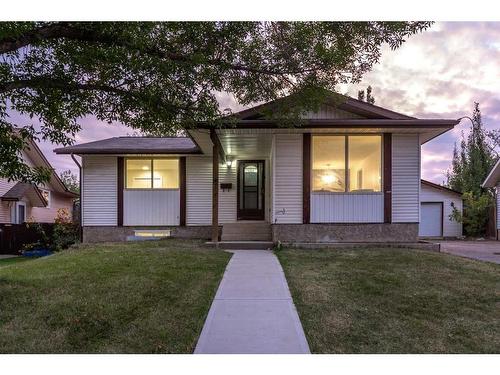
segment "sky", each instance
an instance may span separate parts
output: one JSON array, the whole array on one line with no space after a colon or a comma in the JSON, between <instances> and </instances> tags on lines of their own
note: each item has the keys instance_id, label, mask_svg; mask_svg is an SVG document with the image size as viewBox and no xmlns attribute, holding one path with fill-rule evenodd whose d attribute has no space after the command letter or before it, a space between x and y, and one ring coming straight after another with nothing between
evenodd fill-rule
<instances>
[{"instance_id":1,"label":"sky","mask_svg":"<svg viewBox=\"0 0 500 375\"><path fill-rule=\"evenodd\" d=\"M411 37L399 48L393 51L387 46L383 48L381 60L370 72L366 74L360 84L339 87L338 91L356 97L357 91L371 84L377 105L419 118L457 118L467 115L471 116L474 102L479 102L485 129L496 129L500 128L500 22L493 23L461 22L438 22L424 32ZM461 133L470 129L470 121L463 119L460 125L422 146L422 177L436 183L443 183L446 179L446 171L451 163L454 142L459 142ZM132 134L133 130L121 124L106 124L91 118L86 118L80 121L82 128L74 140L77 144L116 136ZM69 169L76 173L77 169L69 155L55 155L52 150L59 146L41 141L40 147L54 167L59 172ZM219 101L222 109L230 107L234 111L242 109L230 96L221 93ZM20 125L26 124L27 119L13 113L10 118Z\"/></svg>"}]
</instances>

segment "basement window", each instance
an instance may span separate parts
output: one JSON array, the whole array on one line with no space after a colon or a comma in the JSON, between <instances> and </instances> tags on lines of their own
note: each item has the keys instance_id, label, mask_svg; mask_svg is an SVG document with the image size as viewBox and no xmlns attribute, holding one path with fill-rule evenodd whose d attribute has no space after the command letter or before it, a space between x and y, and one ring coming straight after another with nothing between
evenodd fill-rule
<instances>
[{"instance_id":1,"label":"basement window","mask_svg":"<svg viewBox=\"0 0 500 375\"><path fill-rule=\"evenodd\" d=\"M171 230L135 230L134 233L135 237L146 238L166 238L171 236Z\"/></svg>"}]
</instances>

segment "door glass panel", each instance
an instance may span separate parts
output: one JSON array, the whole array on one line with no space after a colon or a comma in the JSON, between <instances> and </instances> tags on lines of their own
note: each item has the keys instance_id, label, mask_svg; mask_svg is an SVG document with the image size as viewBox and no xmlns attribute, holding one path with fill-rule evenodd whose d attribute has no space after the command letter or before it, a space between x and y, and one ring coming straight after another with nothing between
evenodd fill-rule
<instances>
[{"instance_id":1,"label":"door glass panel","mask_svg":"<svg viewBox=\"0 0 500 375\"><path fill-rule=\"evenodd\" d=\"M244 209L257 209L258 205L258 168L256 164L249 164L244 167L244 182L243 186L244 192Z\"/></svg>"},{"instance_id":2,"label":"door glass panel","mask_svg":"<svg viewBox=\"0 0 500 375\"><path fill-rule=\"evenodd\" d=\"M245 203L245 209L257 209L257 194L256 192L252 192L246 191L245 194L245 200L244 205Z\"/></svg>"},{"instance_id":3,"label":"door glass panel","mask_svg":"<svg viewBox=\"0 0 500 375\"><path fill-rule=\"evenodd\" d=\"M258 170L256 165L247 165L244 170L245 172L245 176L244 178L245 182L245 186L256 186L257 184L257 172Z\"/></svg>"}]
</instances>

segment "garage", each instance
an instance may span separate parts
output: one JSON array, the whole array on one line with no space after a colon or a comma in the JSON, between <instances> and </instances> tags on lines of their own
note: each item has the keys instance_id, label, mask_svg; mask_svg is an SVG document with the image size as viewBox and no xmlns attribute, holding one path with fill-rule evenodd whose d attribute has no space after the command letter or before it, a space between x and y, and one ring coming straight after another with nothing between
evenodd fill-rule
<instances>
[{"instance_id":1,"label":"garage","mask_svg":"<svg viewBox=\"0 0 500 375\"><path fill-rule=\"evenodd\" d=\"M419 230L419 236L426 237L443 237L443 230L442 226L443 222L443 202L421 202L421 218Z\"/></svg>"},{"instance_id":2,"label":"garage","mask_svg":"<svg viewBox=\"0 0 500 375\"><path fill-rule=\"evenodd\" d=\"M462 224L450 218L454 208L462 212L462 194L458 192L440 185L435 184L429 181L421 180L420 203L420 213L419 236L425 238L429 237L452 238L462 237Z\"/></svg>"}]
</instances>

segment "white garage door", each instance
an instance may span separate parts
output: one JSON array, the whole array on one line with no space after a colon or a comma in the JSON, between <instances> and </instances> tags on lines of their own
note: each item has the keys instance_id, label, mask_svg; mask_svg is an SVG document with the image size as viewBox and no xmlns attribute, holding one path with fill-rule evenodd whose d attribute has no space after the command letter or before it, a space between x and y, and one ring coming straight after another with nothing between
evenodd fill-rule
<instances>
[{"instance_id":1,"label":"white garage door","mask_svg":"<svg viewBox=\"0 0 500 375\"><path fill-rule=\"evenodd\" d=\"M437 237L442 236L442 225L443 221L442 214L442 203L439 202L427 203L422 202L421 205L421 218L419 228L419 235L426 237Z\"/></svg>"}]
</instances>

